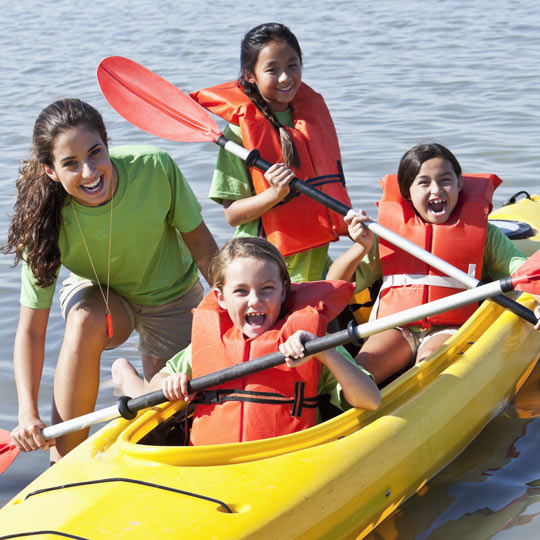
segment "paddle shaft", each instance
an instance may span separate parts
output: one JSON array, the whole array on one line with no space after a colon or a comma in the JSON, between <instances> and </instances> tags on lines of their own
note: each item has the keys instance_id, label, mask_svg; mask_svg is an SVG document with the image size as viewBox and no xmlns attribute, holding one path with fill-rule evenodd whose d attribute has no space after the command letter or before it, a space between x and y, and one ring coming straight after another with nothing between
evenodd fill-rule
<instances>
[{"instance_id":1,"label":"paddle shaft","mask_svg":"<svg viewBox=\"0 0 540 540\"><path fill-rule=\"evenodd\" d=\"M371 232L395 245L436 269L460 282L466 287L471 289L481 285L480 281L394 232L375 222L369 221L364 224ZM352 209L345 204L333 198L295 177L290 184L293 188L339 214L344 216ZM260 157L258 150L249 151L222 135L216 140L216 144L245 161L249 167L253 166L265 172L271 167L271 163ZM534 325L538 322L533 312L524 306L505 296L501 295L493 298L495 302Z\"/></svg>"},{"instance_id":2,"label":"paddle shaft","mask_svg":"<svg viewBox=\"0 0 540 540\"><path fill-rule=\"evenodd\" d=\"M513 289L512 281L509 277L499 280L441 299L359 325L349 324L347 329L305 342L305 355L311 355L352 342L359 344L361 339L380 332L419 320L423 318L487 298ZM133 419L138 411L163 403L167 400L161 389L135 398L123 397L119 399L116 405L45 428L41 431L45 439L50 439L89 427L96 424L122 416L127 419ZM196 378L188 382L188 390L190 394L220 385L281 364L285 362L285 356L279 351Z\"/></svg>"}]
</instances>

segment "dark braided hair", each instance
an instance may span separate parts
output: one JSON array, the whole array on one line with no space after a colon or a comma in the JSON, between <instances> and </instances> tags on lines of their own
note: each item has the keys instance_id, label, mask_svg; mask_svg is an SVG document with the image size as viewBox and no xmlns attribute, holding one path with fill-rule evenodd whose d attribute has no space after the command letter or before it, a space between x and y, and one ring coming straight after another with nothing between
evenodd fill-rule
<instances>
[{"instance_id":1,"label":"dark braided hair","mask_svg":"<svg viewBox=\"0 0 540 540\"><path fill-rule=\"evenodd\" d=\"M52 168L54 159L52 151L57 136L69 129L80 126L86 126L99 134L107 146L107 132L102 118L99 112L87 103L75 98L66 98L55 102L43 109L34 124L32 148L29 158L21 163L16 185L18 193L14 208L15 212L9 230L7 244L2 247L2 253L15 253L15 266L21 260L25 260L32 270L38 287L46 287L54 283L60 264L61 256L58 244L62 209L71 199L60 182L53 181L42 169L42 164Z\"/></svg>"},{"instance_id":2,"label":"dark braided hair","mask_svg":"<svg viewBox=\"0 0 540 540\"><path fill-rule=\"evenodd\" d=\"M285 166L297 168L301 165L294 142L289 133L280 123L268 104L261 95L255 83L248 82L246 77L253 73L260 51L269 43L273 41L281 41L287 43L297 54L302 64L302 53L297 39L287 26L279 23L266 23L253 28L245 34L241 44L241 51L240 62L241 66L240 83L245 93L259 109L279 133Z\"/></svg>"}]
</instances>

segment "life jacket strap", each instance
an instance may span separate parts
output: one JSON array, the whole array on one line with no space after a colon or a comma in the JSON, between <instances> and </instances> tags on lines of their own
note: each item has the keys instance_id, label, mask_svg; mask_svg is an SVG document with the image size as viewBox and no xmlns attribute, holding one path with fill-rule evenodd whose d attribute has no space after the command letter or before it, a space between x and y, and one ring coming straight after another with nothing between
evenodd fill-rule
<instances>
[{"instance_id":1,"label":"life jacket strap","mask_svg":"<svg viewBox=\"0 0 540 540\"><path fill-rule=\"evenodd\" d=\"M273 405L291 405L291 416L301 417L303 408L317 408L319 401L319 397L304 397L305 382L296 382L295 387L295 395L291 398L278 393L249 391L236 389L227 389L209 390L200 392L192 403L207 405L214 404L220 404L230 401L235 401L264 404Z\"/></svg>"}]
</instances>

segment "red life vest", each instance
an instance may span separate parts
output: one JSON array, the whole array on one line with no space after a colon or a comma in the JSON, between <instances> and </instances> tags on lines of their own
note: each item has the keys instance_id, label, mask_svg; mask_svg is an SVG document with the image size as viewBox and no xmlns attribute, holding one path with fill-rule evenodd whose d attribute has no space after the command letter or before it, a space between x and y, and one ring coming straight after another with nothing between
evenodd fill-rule
<instances>
[{"instance_id":1,"label":"red life vest","mask_svg":"<svg viewBox=\"0 0 540 540\"><path fill-rule=\"evenodd\" d=\"M321 95L302 83L291 105L294 128L286 127L295 143L302 167L293 170L297 177L351 207L343 175L339 145L332 118ZM347 235L347 227L341 216L303 194L299 194L279 203L261 216L262 229L259 236L264 236L277 247L284 256L290 255L328 244L332 241L338 240L340 235ZM234 81L191 93L192 97L211 112L240 127L244 147L249 150L258 149L264 159L272 163L284 161L278 132L244 92L238 82ZM250 170L256 194L266 190L269 185L261 171L255 168Z\"/></svg>"},{"instance_id":2,"label":"red life vest","mask_svg":"<svg viewBox=\"0 0 540 540\"><path fill-rule=\"evenodd\" d=\"M320 376L321 364L314 358L297 368L289 368L284 364L224 384L198 395L191 432L191 443L195 445L221 444L262 439L292 433L316 424L317 390ZM255 339L247 339L232 322L226 310L220 308L212 291L194 311L192 334L192 375L197 377L277 351L279 345L297 330L302 329L322 337L325 333L327 325L346 305L354 290L353 284L340 281L322 281L292 284L287 306L287 314L270 329Z\"/></svg>"},{"instance_id":3,"label":"red life vest","mask_svg":"<svg viewBox=\"0 0 540 540\"><path fill-rule=\"evenodd\" d=\"M463 175L463 185L458 202L448 221L441 225L426 223L416 213L411 202L404 199L400 193L396 175L386 175L381 182L384 192L379 205L378 219L379 223L467 273L481 279L485 244L487 235L487 218L490 211L493 192L502 181L496 176L491 174ZM378 318L454 294L464 289L463 285L386 241L379 238L379 250L383 279L377 314ZM472 304L430 317L411 324L425 328L433 326L458 326L464 323L478 305Z\"/></svg>"}]
</instances>

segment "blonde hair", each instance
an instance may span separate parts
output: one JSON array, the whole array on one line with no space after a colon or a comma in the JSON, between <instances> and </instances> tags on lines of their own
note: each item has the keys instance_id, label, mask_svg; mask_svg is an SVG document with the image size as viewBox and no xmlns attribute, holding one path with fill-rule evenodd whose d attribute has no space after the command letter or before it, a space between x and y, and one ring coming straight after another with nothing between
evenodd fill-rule
<instances>
[{"instance_id":1,"label":"blonde hair","mask_svg":"<svg viewBox=\"0 0 540 540\"><path fill-rule=\"evenodd\" d=\"M286 295L285 302L289 295L291 281L287 267L282 255L275 246L265 239L257 237L237 237L227 241L214 258L210 268L212 279L212 286L222 290L224 283L226 268L232 261L239 257L252 258L263 261L271 261L277 265Z\"/></svg>"}]
</instances>

